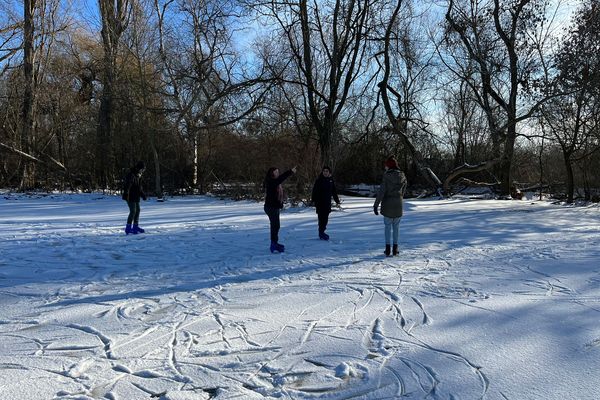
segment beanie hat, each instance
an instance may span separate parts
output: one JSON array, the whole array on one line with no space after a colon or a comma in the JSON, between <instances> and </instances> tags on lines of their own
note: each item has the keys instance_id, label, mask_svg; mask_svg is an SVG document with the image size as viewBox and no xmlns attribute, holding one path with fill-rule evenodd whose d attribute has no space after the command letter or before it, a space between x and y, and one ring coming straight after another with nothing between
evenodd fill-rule
<instances>
[{"instance_id":1,"label":"beanie hat","mask_svg":"<svg viewBox=\"0 0 600 400\"><path fill-rule=\"evenodd\" d=\"M394 156L390 156L387 160L386 159L385 166L390 169L394 168L399 169L398 164Z\"/></svg>"}]
</instances>

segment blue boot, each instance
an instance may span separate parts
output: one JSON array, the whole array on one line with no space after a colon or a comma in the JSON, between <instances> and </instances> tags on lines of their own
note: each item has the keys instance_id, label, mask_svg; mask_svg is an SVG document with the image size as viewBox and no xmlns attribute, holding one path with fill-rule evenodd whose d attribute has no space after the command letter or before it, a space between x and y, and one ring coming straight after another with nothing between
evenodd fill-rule
<instances>
[{"instance_id":1,"label":"blue boot","mask_svg":"<svg viewBox=\"0 0 600 400\"><path fill-rule=\"evenodd\" d=\"M126 235L130 234L134 234L134 232L131 224L126 224L125 231Z\"/></svg>"},{"instance_id":2,"label":"blue boot","mask_svg":"<svg viewBox=\"0 0 600 400\"><path fill-rule=\"evenodd\" d=\"M141 233L145 233L145 230L140 227L136 224L134 224L132 228L132 230L134 234Z\"/></svg>"},{"instance_id":3,"label":"blue boot","mask_svg":"<svg viewBox=\"0 0 600 400\"><path fill-rule=\"evenodd\" d=\"M270 249L271 253L278 252L280 253L284 252L285 248L284 245L275 242L271 242Z\"/></svg>"}]
</instances>

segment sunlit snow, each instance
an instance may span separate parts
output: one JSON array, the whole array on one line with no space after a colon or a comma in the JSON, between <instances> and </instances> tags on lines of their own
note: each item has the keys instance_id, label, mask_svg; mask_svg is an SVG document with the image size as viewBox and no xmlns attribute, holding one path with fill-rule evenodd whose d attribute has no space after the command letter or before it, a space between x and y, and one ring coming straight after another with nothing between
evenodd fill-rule
<instances>
[{"instance_id":1,"label":"sunlit snow","mask_svg":"<svg viewBox=\"0 0 600 400\"><path fill-rule=\"evenodd\" d=\"M342 209L330 214L329 242L318 240L316 213L310 208L286 209L282 214L281 241L287 246L284 254L270 254L268 222L261 203L225 201L207 197L185 197L142 203L141 224L147 234L125 236L123 230L128 208L118 197L87 194L28 196L4 193L0 199L0 399L258 399L273 398L306 399L598 399L600 383L600 210L597 205L574 207L534 201L452 200L407 200L401 226L400 257L384 258L383 219L372 214L372 199L343 197Z\"/></svg>"}]
</instances>

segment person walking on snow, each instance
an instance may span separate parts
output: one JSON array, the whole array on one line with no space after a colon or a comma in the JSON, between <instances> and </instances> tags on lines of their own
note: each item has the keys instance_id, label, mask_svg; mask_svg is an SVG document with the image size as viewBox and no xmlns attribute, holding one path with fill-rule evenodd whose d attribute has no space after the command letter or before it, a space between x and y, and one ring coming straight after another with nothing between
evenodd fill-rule
<instances>
[{"instance_id":1,"label":"person walking on snow","mask_svg":"<svg viewBox=\"0 0 600 400\"><path fill-rule=\"evenodd\" d=\"M378 208L381 203L381 213L384 217L385 233L385 255L390 257L390 245L393 238L393 255L398 255L398 234L400 219L403 214L403 198L407 185L407 181L403 172L399 169L398 164L395 158L392 156L385 161L385 171L373 208L374 214L379 215Z\"/></svg>"},{"instance_id":2,"label":"person walking on snow","mask_svg":"<svg viewBox=\"0 0 600 400\"><path fill-rule=\"evenodd\" d=\"M280 211L283 207L284 195L282 184L287 178L296 172L296 166L280 175L279 168L273 167L269 168L266 175L264 183L265 195L265 199L264 210L268 217L270 222L270 241L271 239L270 249L271 253L278 252L284 252L285 246L278 242L280 226Z\"/></svg>"},{"instance_id":3,"label":"person walking on snow","mask_svg":"<svg viewBox=\"0 0 600 400\"><path fill-rule=\"evenodd\" d=\"M129 213L125 229L125 234L134 234L143 233L146 231L139 226L140 206L140 199L146 200L147 197L143 190L141 178L146 166L143 161L139 161L136 165L132 167L126 176L125 179L122 197L127 203L129 208Z\"/></svg>"},{"instance_id":4,"label":"person walking on snow","mask_svg":"<svg viewBox=\"0 0 600 400\"><path fill-rule=\"evenodd\" d=\"M324 166L321 173L315 182L312 192L312 201L315 206L318 217L318 226L319 238L322 240L329 240L329 235L325 233L327 227L329 215L331 212L331 202L332 197L339 207L340 202L332 175L331 174L331 170L328 166Z\"/></svg>"}]
</instances>

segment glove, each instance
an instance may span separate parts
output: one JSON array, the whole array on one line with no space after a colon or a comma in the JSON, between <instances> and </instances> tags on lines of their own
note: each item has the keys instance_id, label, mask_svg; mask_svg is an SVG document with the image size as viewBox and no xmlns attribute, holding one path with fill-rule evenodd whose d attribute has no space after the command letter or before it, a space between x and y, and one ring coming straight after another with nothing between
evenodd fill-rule
<instances>
[{"instance_id":1,"label":"glove","mask_svg":"<svg viewBox=\"0 0 600 400\"><path fill-rule=\"evenodd\" d=\"M378 210L376 206L374 206L373 209L373 211L375 215L379 215L379 214Z\"/></svg>"},{"instance_id":2,"label":"glove","mask_svg":"<svg viewBox=\"0 0 600 400\"><path fill-rule=\"evenodd\" d=\"M144 199L142 200L146 201L147 200L147 196L145 195L141 197Z\"/></svg>"}]
</instances>

